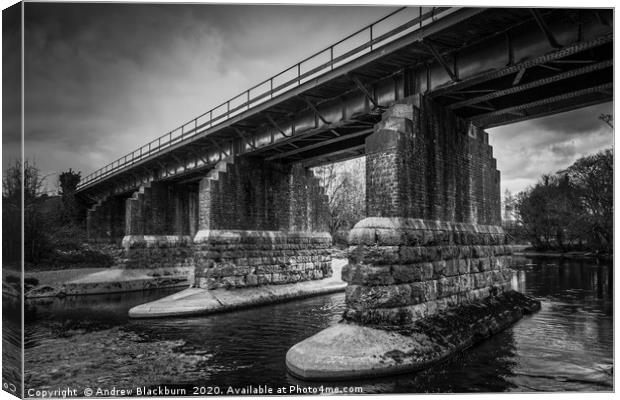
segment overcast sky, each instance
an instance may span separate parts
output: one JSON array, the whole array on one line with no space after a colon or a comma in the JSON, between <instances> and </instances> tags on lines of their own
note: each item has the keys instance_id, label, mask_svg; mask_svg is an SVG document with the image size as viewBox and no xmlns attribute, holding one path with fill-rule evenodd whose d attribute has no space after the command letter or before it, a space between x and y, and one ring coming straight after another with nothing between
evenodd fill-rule
<instances>
[{"instance_id":1,"label":"overcast sky","mask_svg":"<svg viewBox=\"0 0 620 400\"><path fill-rule=\"evenodd\" d=\"M81 172L83 176L198 115L391 11L385 7L226 6L222 5L68 4L26 3L25 48L25 134L26 158L35 162L55 187L56 173L72 168ZM577 158L611 145L613 132L596 117L601 113L611 113L613 106L609 103L570 113L490 130L491 140L502 176L502 192L506 187L515 193L533 183L542 173L553 172L570 165ZM3 168L12 154L17 154L18 132L10 132L4 127Z\"/></svg>"}]
</instances>

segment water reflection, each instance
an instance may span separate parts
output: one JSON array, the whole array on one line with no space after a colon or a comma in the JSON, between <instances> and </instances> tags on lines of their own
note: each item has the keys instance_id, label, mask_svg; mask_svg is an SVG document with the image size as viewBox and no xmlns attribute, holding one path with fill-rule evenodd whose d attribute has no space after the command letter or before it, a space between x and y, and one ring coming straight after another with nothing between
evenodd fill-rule
<instances>
[{"instance_id":1,"label":"water reflection","mask_svg":"<svg viewBox=\"0 0 620 400\"><path fill-rule=\"evenodd\" d=\"M22 356L21 358L22 338L22 332L21 328L22 324L22 308L21 297L2 294L2 314L3 318L2 333L2 381L6 385L4 390L16 395L20 395L22 390L21 384Z\"/></svg>"},{"instance_id":2,"label":"water reflection","mask_svg":"<svg viewBox=\"0 0 620 400\"><path fill-rule=\"evenodd\" d=\"M284 368L284 355L292 345L338 321L344 308L344 294L336 294L270 306L202 317L147 320L130 320L125 316L128 308L168 293L124 294L113 297L56 300L36 303L26 317L26 351L27 387L45 387L61 383L83 387L94 384L155 386L159 384L235 386L257 385L284 386L362 386L365 393L509 391L612 390L612 352L613 330L612 278L610 265L584 261L524 258L516 260L517 278L515 284L523 291L542 300L542 310L478 346L423 372L360 381L307 383L290 376Z\"/></svg>"}]
</instances>

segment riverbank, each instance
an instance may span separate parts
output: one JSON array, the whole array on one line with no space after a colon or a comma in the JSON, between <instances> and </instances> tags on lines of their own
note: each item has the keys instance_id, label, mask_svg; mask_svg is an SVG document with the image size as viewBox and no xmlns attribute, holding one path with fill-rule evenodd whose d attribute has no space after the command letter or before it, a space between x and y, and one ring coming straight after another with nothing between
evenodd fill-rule
<instances>
[{"instance_id":1,"label":"riverbank","mask_svg":"<svg viewBox=\"0 0 620 400\"><path fill-rule=\"evenodd\" d=\"M179 268L141 269L107 268L93 268L65 269L46 271L26 272L24 279L25 299L102 294L173 288L182 288L190 286L194 268L180 267ZM14 296L20 296L20 272L8 269L3 269L2 277L3 281L3 293Z\"/></svg>"},{"instance_id":2,"label":"riverbank","mask_svg":"<svg viewBox=\"0 0 620 400\"><path fill-rule=\"evenodd\" d=\"M113 267L103 266L99 267L69 268L65 265L61 268L51 269L38 266L32 271L33 266L28 266L24 278L24 290L26 299L120 293L149 290L177 288L181 289L188 288L193 284L194 267L129 268L123 267L122 263L116 262ZM290 285L273 285L276 289L271 292L275 298L294 298L303 297L307 295L322 294L343 290L337 282L337 289L331 288L326 292L322 284L309 284L297 295L295 287L287 289ZM10 296L17 297L21 296L21 272L18 266L5 266L2 271L3 293ZM346 250L334 248L331 250L333 259L346 259ZM317 281L331 286L330 279ZM284 293L285 289L293 293Z\"/></svg>"},{"instance_id":3,"label":"riverbank","mask_svg":"<svg viewBox=\"0 0 620 400\"><path fill-rule=\"evenodd\" d=\"M613 254L590 252L592 251L569 251L565 252L549 250L551 251L537 251L525 246L518 246L522 249L513 249L513 255L517 256L536 257L564 258L575 259L588 259L613 260Z\"/></svg>"}]
</instances>

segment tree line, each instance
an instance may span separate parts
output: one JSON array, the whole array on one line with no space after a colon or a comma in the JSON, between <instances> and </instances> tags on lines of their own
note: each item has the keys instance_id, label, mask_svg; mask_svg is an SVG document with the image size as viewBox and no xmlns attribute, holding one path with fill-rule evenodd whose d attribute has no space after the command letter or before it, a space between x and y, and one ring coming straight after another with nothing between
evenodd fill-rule
<instances>
[{"instance_id":1,"label":"tree line","mask_svg":"<svg viewBox=\"0 0 620 400\"><path fill-rule=\"evenodd\" d=\"M606 149L595 154L580 158L569 167L554 174L543 175L535 185L513 196L508 193L505 197L505 209L515 209L516 224L506 224L507 231L514 236L517 241L528 241L537 250L584 250L611 253L613 248L613 149Z\"/></svg>"},{"instance_id":2,"label":"tree line","mask_svg":"<svg viewBox=\"0 0 620 400\"><path fill-rule=\"evenodd\" d=\"M45 190L47 177L42 175L37 166L27 160L22 163L19 159L13 163L9 165L3 176L2 184L3 220L3 242L2 247L4 263L8 265L21 263L23 247L23 260L26 266L40 266L52 268L64 268L88 264L107 265L111 261L106 257L85 247L86 238L85 225L85 208L76 197L76 189L82 175L70 169L59 174L56 194L49 195ZM23 226L22 223L22 206L23 208Z\"/></svg>"}]
</instances>

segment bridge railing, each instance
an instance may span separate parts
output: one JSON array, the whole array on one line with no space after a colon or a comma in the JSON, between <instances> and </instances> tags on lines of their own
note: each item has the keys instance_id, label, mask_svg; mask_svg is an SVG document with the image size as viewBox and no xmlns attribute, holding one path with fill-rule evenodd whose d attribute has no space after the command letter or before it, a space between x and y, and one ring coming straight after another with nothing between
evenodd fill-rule
<instances>
[{"instance_id":1,"label":"bridge railing","mask_svg":"<svg viewBox=\"0 0 620 400\"><path fill-rule=\"evenodd\" d=\"M364 27L326 48L313 54L285 70L253 86L249 89L144 145L128 154L113 161L83 178L77 188L82 188L130 166L146 158L162 152L173 145L191 138L196 135L269 100L355 59L412 32L417 30L439 18L450 7L402 7L390 13L384 17Z\"/></svg>"}]
</instances>

